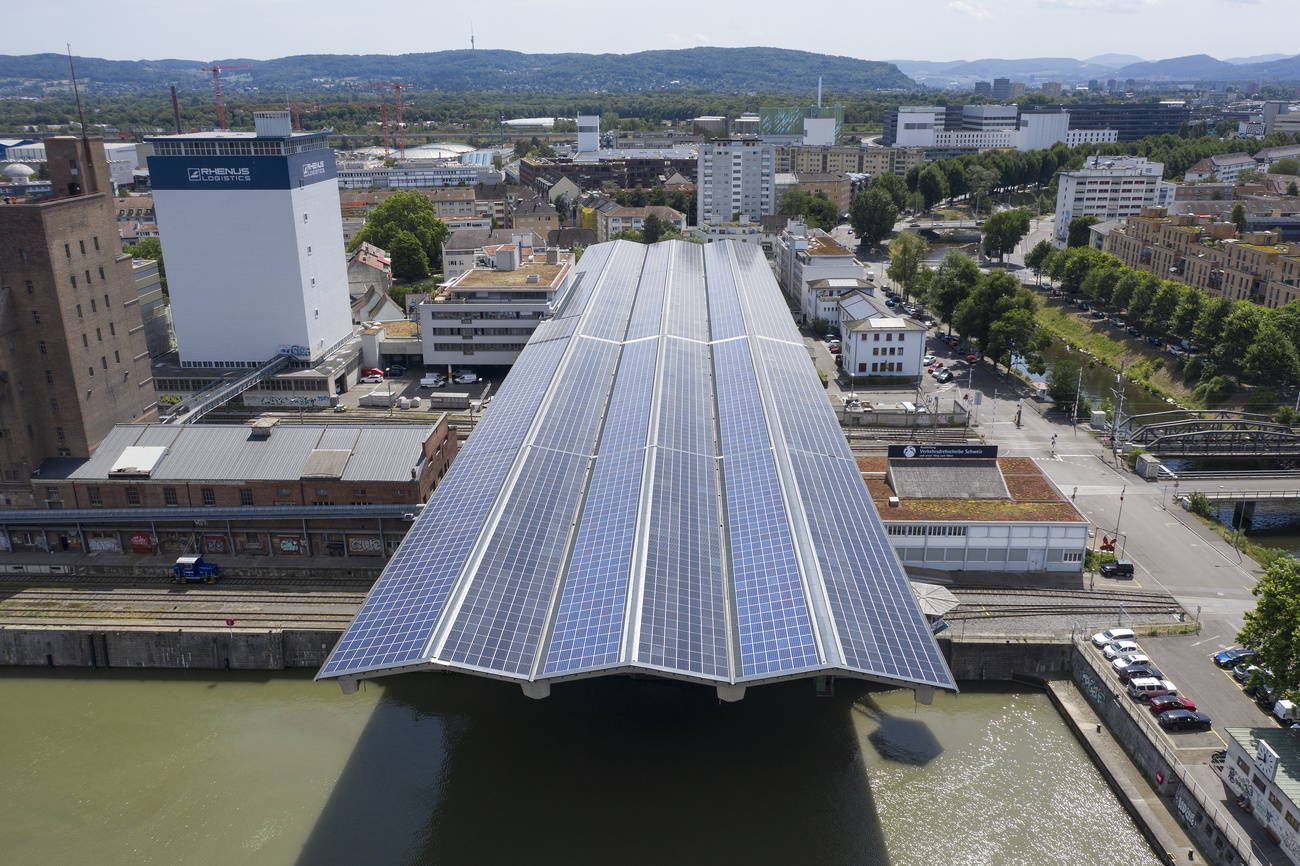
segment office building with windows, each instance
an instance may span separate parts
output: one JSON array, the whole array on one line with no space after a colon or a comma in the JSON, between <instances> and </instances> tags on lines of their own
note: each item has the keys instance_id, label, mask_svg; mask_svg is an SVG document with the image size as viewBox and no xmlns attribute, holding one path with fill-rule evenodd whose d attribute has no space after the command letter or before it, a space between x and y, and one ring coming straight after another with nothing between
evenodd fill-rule
<instances>
[{"instance_id":1,"label":"office building with windows","mask_svg":"<svg viewBox=\"0 0 1300 866\"><path fill-rule=\"evenodd\" d=\"M743 137L717 140L699 147L697 172L698 194L697 224L734 222L734 215L739 214L754 222L760 222L763 216L774 214L776 205L775 186L775 146L758 138Z\"/></svg>"}]
</instances>

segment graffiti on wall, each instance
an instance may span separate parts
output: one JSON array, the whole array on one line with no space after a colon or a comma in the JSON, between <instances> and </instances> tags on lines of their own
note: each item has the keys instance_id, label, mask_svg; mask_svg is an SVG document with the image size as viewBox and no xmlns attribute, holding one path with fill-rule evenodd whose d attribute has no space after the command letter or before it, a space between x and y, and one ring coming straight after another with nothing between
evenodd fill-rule
<instances>
[{"instance_id":1,"label":"graffiti on wall","mask_svg":"<svg viewBox=\"0 0 1300 866\"><path fill-rule=\"evenodd\" d=\"M1109 697L1107 690L1099 683L1095 680L1090 671L1085 670L1080 672L1079 682L1081 688L1095 706L1100 707L1105 704Z\"/></svg>"},{"instance_id":2,"label":"graffiti on wall","mask_svg":"<svg viewBox=\"0 0 1300 866\"><path fill-rule=\"evenodd\" d=\"M383 547L381 539L376 536L348 536L348 549L350 553L363 554L375 554L382 553Z\"/></svg>"}]
</instances>

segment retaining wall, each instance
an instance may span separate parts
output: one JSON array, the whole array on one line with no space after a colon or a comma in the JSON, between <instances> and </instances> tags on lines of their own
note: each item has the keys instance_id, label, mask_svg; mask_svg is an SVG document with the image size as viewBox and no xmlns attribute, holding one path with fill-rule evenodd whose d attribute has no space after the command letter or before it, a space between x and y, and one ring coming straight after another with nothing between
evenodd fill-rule
<instances>
[{"instance_id":1,"label":"retaining wall","mask_svg":"<svg viewBox=\"0 0 1300 866\"><path fill-rule=\"evenodd\" d=\"M0 665L104 668L227 669L266 670L321 666L342 632L333 630L288 629L184 630L153 631L142 629L116 630L67 628L20 628L0 627Z\"/></svg>"}]
</instances>

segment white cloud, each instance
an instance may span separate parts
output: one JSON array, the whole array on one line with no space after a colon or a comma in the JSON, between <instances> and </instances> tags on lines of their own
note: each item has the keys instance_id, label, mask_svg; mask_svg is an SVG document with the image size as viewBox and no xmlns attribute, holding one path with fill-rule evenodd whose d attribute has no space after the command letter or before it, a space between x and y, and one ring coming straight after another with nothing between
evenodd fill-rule
<instances>
[{"instance_id":1,"label":"white cloud","mask_svg":"<svg viewBox=\"0 0 1300 866\"><path fill-rule=\"evenodd\" d=\"M963 0L955 0L944 6L945 10L966 15L975 18L991 18L992 14L985 8L981 5L973 5L968 3Z\"/></svg>"},{"instance_id":2,"label":"white cloud","mask_svg":"<svg viewBox=\"0 0 1300 866\"><path fill-rule=\"evenodd\" d=\"M664 37L666 41L672 44L683 45L709 45L713 44L712 38L702 33L684 34L686 35L669 32L665 32Z\"/></svg>"},{"instance_id":3,"label":"white cloud","mask_svg":"<svg viewBox=\"0 0 1300 866\"><path fill-rule=\"evenodd\" d=\"M1160 0L1036 0L1038 5L1077 10L1098 11L1106 11L1119 13L1136 12L1138 7L1156 5Z\"/></svg>"}]
</instances>

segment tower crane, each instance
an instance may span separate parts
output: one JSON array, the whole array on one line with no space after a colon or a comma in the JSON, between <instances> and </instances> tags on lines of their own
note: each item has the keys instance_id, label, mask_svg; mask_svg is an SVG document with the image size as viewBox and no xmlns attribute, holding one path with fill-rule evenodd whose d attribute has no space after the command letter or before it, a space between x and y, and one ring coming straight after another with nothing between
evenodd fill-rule
<instances>
[{"instance_id":1,"label":"tower crane","mask_svg":"<svg viewBox=\"0 0 1300 866\"><path fill-rule=\"evenodd\" d=\"M215 64L208 67L201 67L202 71L212 71L215 90L219 129L225 132L226 128L221 92L220 79L220 71L227 70L252 69L253 65L223 65Z\"/></svg>"},{"instance_id":2,"label":"tower crane","mask_svg":"<svg viewBox=\"0 0 1300 866\"><path fill-rule=\"evenodd\" d=\"M367 88L387 88L392 87L396 93L397 122L399 146L399 155L401 159L405 159L404 142L404 134L401 116L402 103L401 98L401 91L405 89L412 89L415 85L389 82L374 82L369 84L351 85L356 87ZM382 111L384 126L385 158L388 158L389 149L387 132L386 109ZM381 96L381 106L384 104Z\"/></svg>"}]
</instances>

